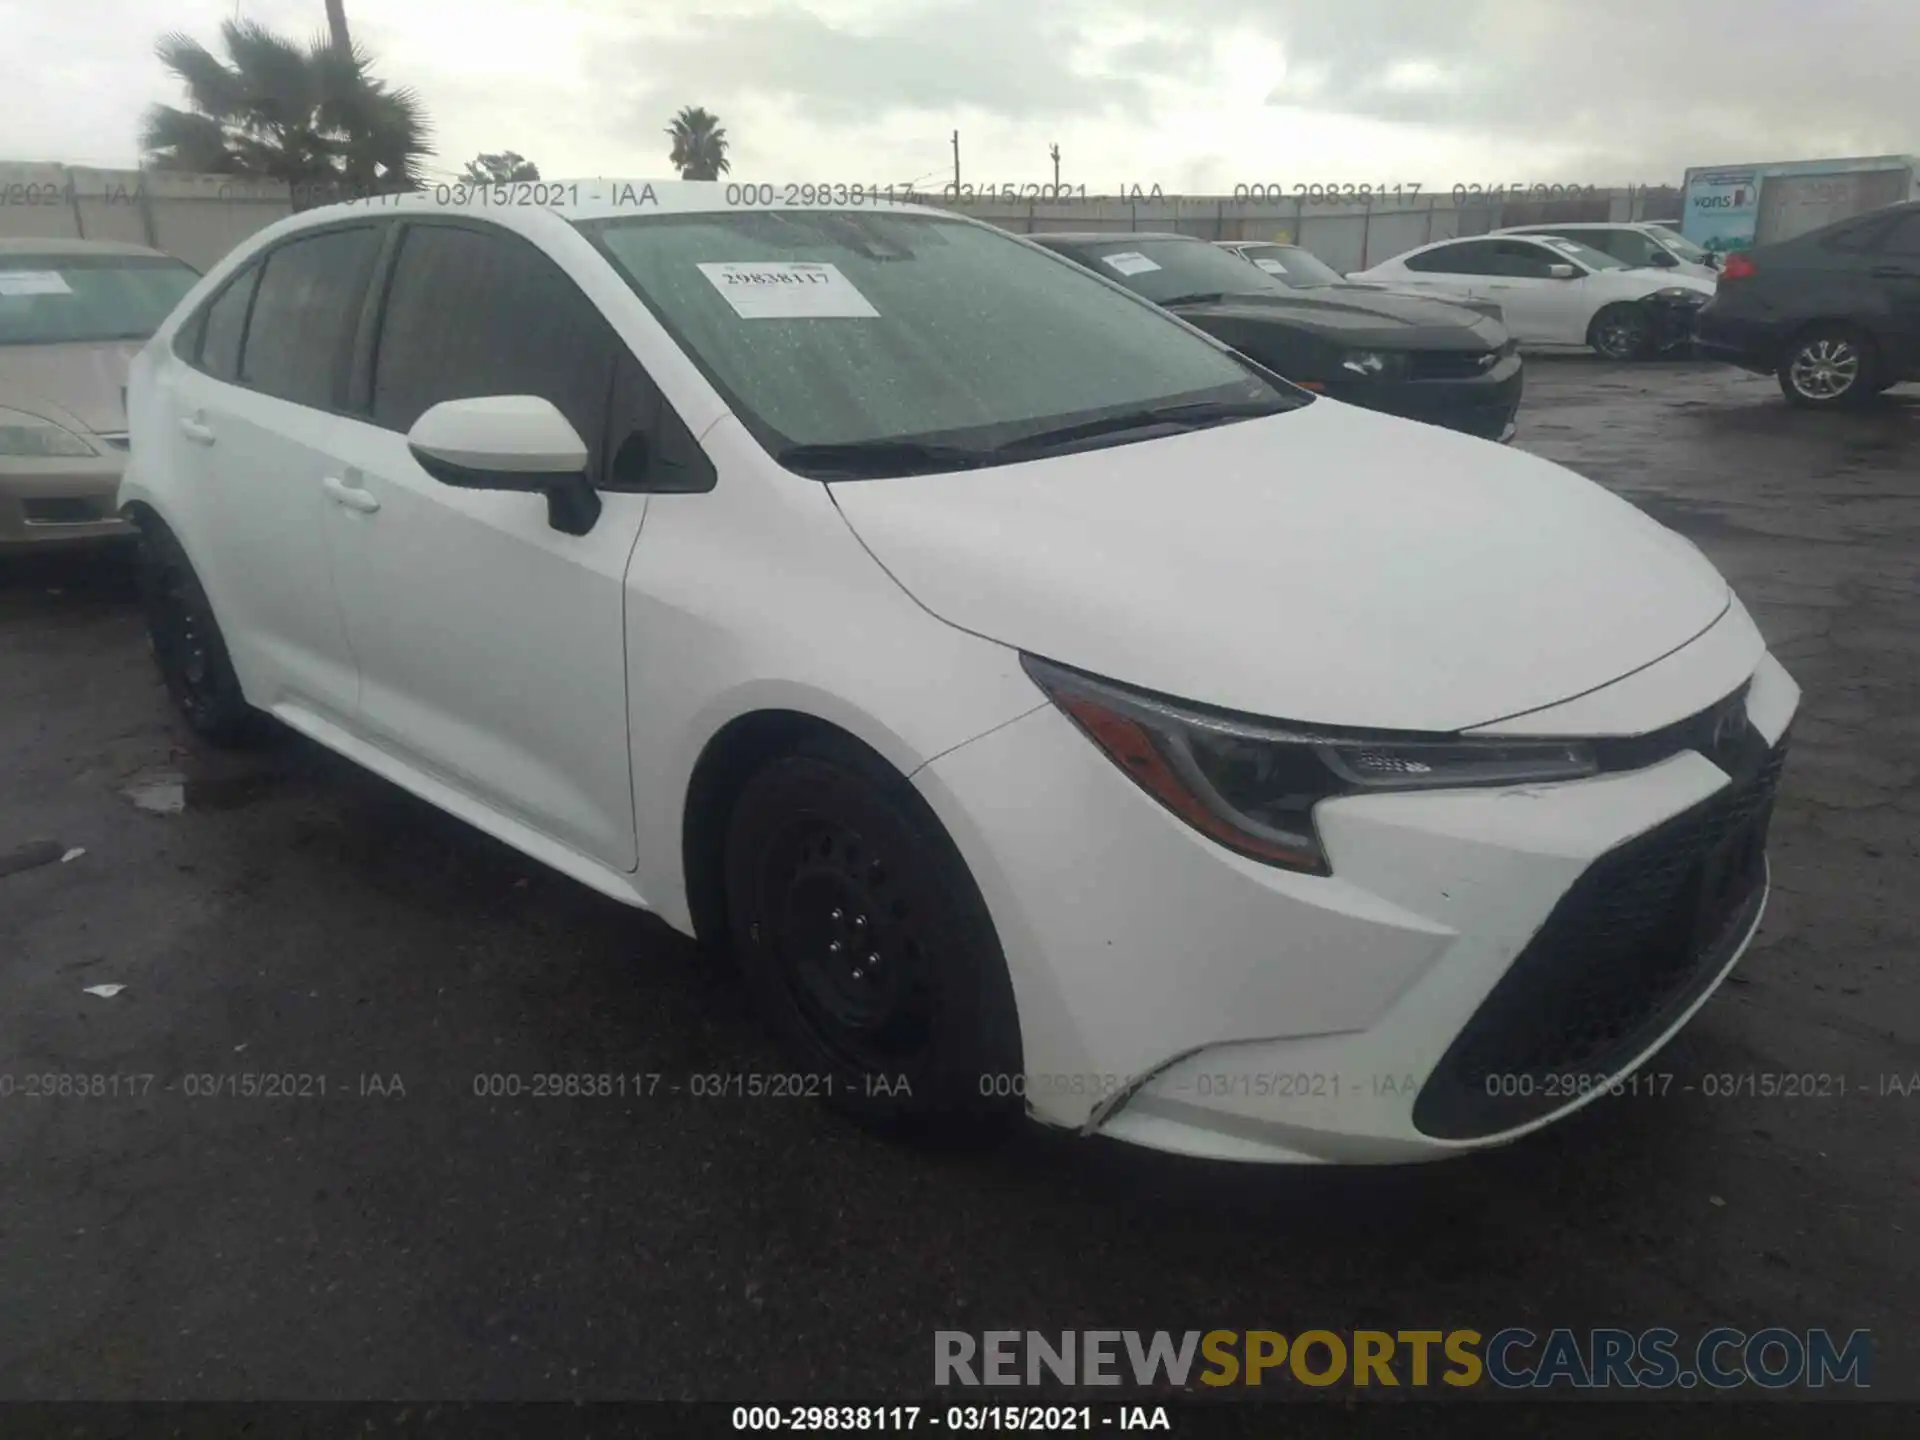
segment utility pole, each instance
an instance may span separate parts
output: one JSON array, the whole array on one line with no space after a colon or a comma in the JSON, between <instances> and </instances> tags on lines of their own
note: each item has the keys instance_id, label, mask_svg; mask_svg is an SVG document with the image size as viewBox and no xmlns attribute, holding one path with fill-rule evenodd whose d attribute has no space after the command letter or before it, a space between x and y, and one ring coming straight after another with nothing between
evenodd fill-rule
<instances>
[{"instance_id":1,"label":"utility pole","mask_svg":"<svg viewBox=\"0 0 1920 1440\"><path fill-rule=\"evenodd\" d=\"M1059 190L1060 172L1060 147L1056 141L1050 145L1049 151L1053 166L1053 174L1054 190L1057 195Z\"/></svg>"},{"instance_id":2,"label":"utility pole","mask_svg":"<svg viewBox=\"0 0 1920 1440\"><path fill-rule=\"evenodd\" d=\"M960 197L960 179L961 173L960 164L959 133L957 129L952 132L952 139L954 174L954 196L957 201Z\"/></svg>"}]
</instances>

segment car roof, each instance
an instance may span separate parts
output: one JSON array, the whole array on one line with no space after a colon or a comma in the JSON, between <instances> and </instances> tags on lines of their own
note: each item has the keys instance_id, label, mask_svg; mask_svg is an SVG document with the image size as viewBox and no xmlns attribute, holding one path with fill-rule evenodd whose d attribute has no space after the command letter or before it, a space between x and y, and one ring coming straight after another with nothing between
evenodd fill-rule
<instances>
[{"instance_id":1,"label":"car roof","mask_svg":"<svg viewBox=\"0 0 1920 1440\"><path fill-rule=\"evenodd\" d=\"M146 246L123 242L96 241L61 237L0 237L0 257L25 254L44 256L61 255L124 255L166 258L177 258Z\"/></svg>"}]
</instances>

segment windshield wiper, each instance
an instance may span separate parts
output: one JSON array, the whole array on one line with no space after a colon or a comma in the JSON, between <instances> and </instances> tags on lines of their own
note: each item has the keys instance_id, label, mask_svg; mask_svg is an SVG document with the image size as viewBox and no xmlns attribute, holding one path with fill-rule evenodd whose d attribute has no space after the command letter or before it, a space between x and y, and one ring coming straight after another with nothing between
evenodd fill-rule
<instances>
[{"instance_id":1,"label":"windshield wiper","mask_svg":"<svg viewBox=\"0 0 1920 1440\"><path fill-rule=\"evenodd\" d=\"M1189 430L1234 419L1255 418L1283 412L1294 407L1270 401L1204 401L1142 408L1031 433L994 447L997 455L1042 450L1084 439L1132 430L1167 427Z\"/></svg>"},{"instance_id":2,"label":"windshield wiper","mask_svg":"<svg viewBox=\"0 0 1920 1440\"><path fill-rule=\"evenodd\" d=\"M798 444L779 451L772 457L784 467L814 476L833 475L872 477L976 468L989 461L989 452L974 448L898 439L880 438L871 440Z\"/></svg>"}]
</instances>

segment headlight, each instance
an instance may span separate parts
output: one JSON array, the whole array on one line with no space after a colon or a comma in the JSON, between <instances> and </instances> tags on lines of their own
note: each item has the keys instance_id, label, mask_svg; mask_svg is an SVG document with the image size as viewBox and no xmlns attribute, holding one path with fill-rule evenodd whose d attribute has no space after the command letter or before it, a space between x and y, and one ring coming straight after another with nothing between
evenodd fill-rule
<instances>
[{"instance_id":1,"label":"headlight","mask_svg":"<svg viewBox=\"0 0 1920 1440\"><path fill-rule=\"evenodd\" d=\"M1387 352L1351 352L1343 357L1341 364L1344 370L1370 378L1392 378L1405 372L1407 365L1406 355Z\"/></svg>"},{"instance_id":2,"label":"headlight","mask_svg":"<svg viewBox=\"0 0 1920 1440\"><path fill-rule=\"evenodd\" d=\"M1136 783L1191 826L1238 853L1285 868L1324 876L1332 871L1313 822L1313 808L1322 799L1345 794L1536 783L1579 779L1599 772L1593 747L1578 741L1499 740L1314 729L1227 715L1138 692L1023 654L1021 663L1037 685Z\"/></svg>"},{"instance_id":3,"label":"headlight","mask_svg":"<svg viewBox=\"0 0 1920 1440\"><path fill-rule=\"evenodd\" d=\"M46 419L16 410L0 408L0 457L81 457L95 455L94 449L78 435Z\"/></svg>"}]
</instances>

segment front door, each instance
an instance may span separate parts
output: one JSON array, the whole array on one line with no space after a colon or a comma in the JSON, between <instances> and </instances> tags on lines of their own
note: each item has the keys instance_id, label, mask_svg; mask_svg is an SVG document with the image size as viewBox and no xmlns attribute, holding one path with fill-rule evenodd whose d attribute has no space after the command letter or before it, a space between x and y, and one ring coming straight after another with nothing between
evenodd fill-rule
<instances>
[{"instance_id":1,"label":"front door","mask_svg":"<svg viewBox=\"0 0 1920 1440\"><path fill-rule=\"evenodd\" d=\"M445 399L540 394L565 413L589 447L589 474L604 479L612 387L623 342L559 267L523 238L481 223L409 222L394 257L362 418L343 422L334 447L328 527L361 685L359 733L374 745L578 854L620 871L635 867L624 632L624 575L646 511L645 494L603 492L604 510L588 535L573 536L551 528L541 495L451 488L433 479L412 458L405 435L422 412Z\"/></svg>"}]
</instances>

